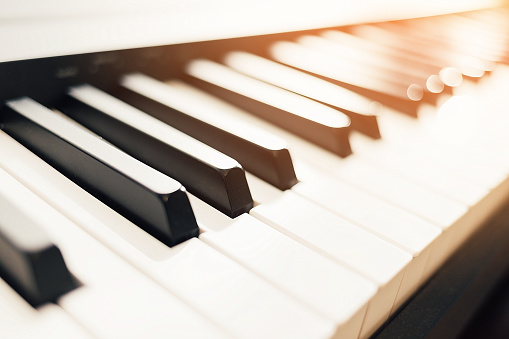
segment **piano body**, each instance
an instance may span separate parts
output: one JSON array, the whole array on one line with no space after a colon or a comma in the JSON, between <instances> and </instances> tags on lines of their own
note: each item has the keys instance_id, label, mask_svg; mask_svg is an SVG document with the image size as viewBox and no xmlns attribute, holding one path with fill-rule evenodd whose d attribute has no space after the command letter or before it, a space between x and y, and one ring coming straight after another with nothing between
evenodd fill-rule
<instances>
[{"instance_id":1,"label":"piano body","mask_svg":"<svg viewBox=\"0 0 509 339\"><path fill-rule=\"evenodd\" d=\"M37 2L2 3L0 46L0 97L2 101L0 163L1 189L0 338L34 337L166 337L383 338L456 338L508 271L507 246L509 231L506 209L509 189L505 99L508 84L507 11L501 1L361 1L348 3L335 1L179 2L147 1ZM171 143L182 136L167 127L175 119L175 127L227 154L241 152L227 171L217 165L225 183L202 193L203 180L179 171L173 179L183 182L197 222L182 232L179 223L188 205L172 205L172 196L186 191L180 187L165 195L138 190L138 183L153 184L141 174L158 177L153 168L141 168L136 157L165 175L156 186L171 176L161 168L190 155ZM124 206L131 206L145 216L160 213L144 201L155 198L169 216L170 232L162 236L157 225L142 226L144 219ZM104 159L72 138L79 134L108 148ZM265 150L276 160L266 162L285 172L276 176L258 153L254 162L247 146ZM121 149L131 156L117 168L108 162L125 156ZM217 147L218 138L205 136L211 130L228 139ZM181 118L186 114L209 111L209 117ZM241 164L247 176L228 178ZM157 167L171 147L172 157L165 166ZM341 93L344 103L327 95L328 91ZM291 159L275 146L286 143ZM233 182L250 189L242 195ZM105 189L93 187L104 176ZM317 111L300 113L299 107L313 108ZM84 132L74 119L95 133ZM353 59L340 55L350 48ZM167 91L168 101L155 94ZM55 120L55 131L44 124ZM44 252L32 253L43 242ZM357 106L370 112L355 112Z\"/></svg>"}]
</instances>

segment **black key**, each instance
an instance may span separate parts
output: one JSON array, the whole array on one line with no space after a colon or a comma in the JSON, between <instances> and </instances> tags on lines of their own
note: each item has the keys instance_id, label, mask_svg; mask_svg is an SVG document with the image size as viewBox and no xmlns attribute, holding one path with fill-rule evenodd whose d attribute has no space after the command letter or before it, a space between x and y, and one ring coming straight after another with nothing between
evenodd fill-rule
<instances>
[{"instance_id":1,"label":"black key","mask_svg":"<svg viewBox=\"0 0 509 339\"><path fill-rule=\"evenodd\" d=\"M87 105L70 95L77 95L72 89L60 109L65 113L77 121L134 157L154 168L179 181L194 195L232 218L249 211L253 207L253 202L245 176L244 170L237 161L133 107L108 94L88 85L83 85L80 92L82 96L86 91ZM93 107L87 103L93 103Z\"/></svg>"},{"instance_id":2,"label":"black key","mask_svg":"<svg viewBox=\"0 0 509 339\"><path fill-rule=\"evenodd\" d=\"M44 210L36 203L43 203L34 197L30 191L4 171L0 169L0 179L2 183L0 191L0 277L8 283L24 298L35 307L45 303L54 301L59 297L75 288L77 284L68 270L60 251L52 242L40 225L41 219L45 219Z\"/></svg>"},{"instance_id":3,"label":"black key","mask_svg":"<svg viewBox=\"0 0 509 339\"><path fill-rule=\"evenodd\" d=\"M172 246L198 235L199 230L185 190L180 183L133 158L99 138L61 114L52 111L28 98L24 98L17 100L9 101L3 111L4 130L17 140L69 178L102 201L166 244Z\"/></svg>"},{"instance_id":4,"label":"black key","mask_svg":"<svg viewBox=\"0 0 509 339\"><path fill-rule=\"evenodd\" d=\"M185 80L198 87L249 112L275 124L334 153L344 157L352 153L348 138L350 123L350 119L342 113L312 100L237 72L223 65L207 60L193 60L187 66Z\"/></svg>"},{"instance_id":5,"label":"black key","mask_svg":"<svg viewBox=\"0 0 509 339\"><path fill-rule=\"evenodd\" d=\"M368 40L354 35L339 31L330 30L321 33L321 36L338 45L349 47L356 50L364 52L366 55L370 55L373 59L378 57L394 67L400 68L404 70L412 70L414 72L429 76L426 85L430 91L439 92L443 84L448 85L443 88L443 93L453 95L452 87L456 87L460 85L462 81L462 76L459 70L452 68L445 68L436 63L428 58L421 58L389 46L384 45L383 41L375 40Z\"/></svg>"},{"instance_id":6,"label":"black key","mask_svg":"<svg viewBox=\"0 0 509 339\"><path fill-rule=\"evenodd\" d=\"M316 36L307 35L299 38L297 42L302 45L321 53L327 54L347 65L352 69L356 69L360 74L364 73L364 76L379 75L384 78L400 84L407 87L417 86L423 89L423 96L421 100L435 105L440 95L446 88L439 76L421 72L414 67L405 67L400 64L396 64L382 55L378 55L363 51L362 49L358 50L347 45L337 44L324 38ZM452 94L451 88L447 87L449 92L448 94Z\"/></svg>"},{"instance_id":7,"label":"black key","mask_svg":"<svg viewBox=\"0 0 509 339\"><path fill-rule=\"evenodd\" d=\"M135 107L224 153L238 160L245 169L257 176L282 190L290 188L297 183L292 161L284 140L248 124L242 120L232 121L230 116L224 116L223 112L201 103L207 94L175 79L167 84L141 74L131 74L123 78L121 87L112 94L127 103Z\"/></svg>"},{"instance_id":8,"label":"black key","mask_svg":"<svg viewBox=\"0 0 509 339\"><path fill-rule=\"evenodd\" d=\"M358 71L358 69L351 69L348 64L336 59L332 56L318 52L297 43L281 41L272 45L270 51L272 58L277 61L304 71L317 77L323 79L340 86L377 101L386 106L391 107L412 116L417 116L419 104L424 94L423 89L419 86L408 86L395 82L390 82L390 73L366 74Z\"/></svg>"},{"instance_id":9,"label":"black key","mask_svg":"<svg viewBox=\"0 0 509 339\"><path fill-rule=\"evenodd\" d=\"M234 69L250 76L274 85L299 94L320 102L330 107L334 108L347 115L351 119L352 128L373 138L380 138L380 133L377 121L377 116L382 109L381 104L360 95L352 91L343 88L326 81L292 68L252 54L244 52L230 52L224 58L225 64Z\"/></svg>"},{"instance_id":10,"label":"black key","mask_svg":"<svg viewBox=\"0 0 509 339\"><path fill-rule=\"evenodd\" d=\"M460 53L442 48L435 44L424 41L423 39L412 37L410 31L403 35L387 29L370 25L362 25L352 28L353 34L369 40L376 41L392 48L397 49L406 53L414 56L441 67L454 67L460 70L466 76L474 78L480 78L484 73L483 65L478 63L478 60L471 58L466 58Z\"/></svg>"}]
</instances>

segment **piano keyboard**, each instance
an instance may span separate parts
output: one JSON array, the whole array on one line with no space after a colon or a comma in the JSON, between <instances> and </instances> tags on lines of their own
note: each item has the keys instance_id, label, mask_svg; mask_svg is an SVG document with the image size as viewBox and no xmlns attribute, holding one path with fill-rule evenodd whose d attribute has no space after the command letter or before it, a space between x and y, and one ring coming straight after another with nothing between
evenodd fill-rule
<instances>
[{"instance_id":1,"label":"piano keyboard","mask_svg":"<svg viewBox=\"0 0 509 339\"><path fill-rule=\"evenodd\" d=\"M415 296L431 284L444 265L475 238L484 239L485 224L509 199L509 170L507 93L509 74L506 8L500 8L432 17L281 34L16 61L0 63L0 97L3 101L0 141L1 214L0 221L0 337L107 338L175 337L182 338L365 338L383 336ZM467 316L448 324L447 333L459 334Z\"/></svg>"}]
</instances>

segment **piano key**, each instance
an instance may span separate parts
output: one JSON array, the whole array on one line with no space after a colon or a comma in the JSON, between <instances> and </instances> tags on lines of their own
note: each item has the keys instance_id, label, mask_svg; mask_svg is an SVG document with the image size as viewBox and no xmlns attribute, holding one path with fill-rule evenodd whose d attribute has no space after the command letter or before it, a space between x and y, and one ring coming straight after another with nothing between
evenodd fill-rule
<instances>
[{"instance_id":1,"label":"piano key","mask_svg":"<svg viewBox=\"0 0 509 339\"><path fill-rule=\"evenodd\" d=\"M317 77L323 79L370 98L390 107L392 107L412 116L416 116L418 104L424 93L422 89L418 86L409 87L387 81L379 77L363 74L349 68L349 66L328 55L313 50L297 43L280 41L272 45L270 49L270 54L273 59L284 64L288 65L312 74Z\"/></svg>"},{"instance_id":2,"label":"piano key","mask_svg":"<svg viewBox=\"0 0 509 339\"><path fill-rule=\"evenodd\" d=\"M505 162L505 157L495 157L485 149L497 149L496 154L504 154L504 147L497 148L495 143L486 141L492 137L493 129L488 127L491 121L498 121L497 126L503 126L506 120L503 114L491 116L487 116L487 111L483 109L478 112L477 105L467 98L455 98L446 102L438 111L431 107L422 107L419 113L420 117L418 122L386 109L380 119L380 127L385 136L383 142L391 144L390 148L394 147L401 150L405 156L415 157L417 155L426 159L436 166L447 164L453 168L448 170L458 176L463 176L473 182L488 188L498 184L501 178L506 177L509 162ZM483 80L482 86L467 90L467 82L461 88L465 95L471 96L473 91L479 92L482 88L491 87L488 91L482 93L482 96L489 97L495 95L493 89L501 84L489 85ZM363 142L369 143L365 138L354 133L350 137L354 145L359 138ZM496 75L489 77L489 83L496 79ZM474 128L478 131L473 135ZM357 151L362 151L356 145ZM489 104L485 101L482 105ZM486 125L486 129L480 127Z\"/></svg>"},{"instance_id":3,"label":"piano key","mask_svg":"<svg viewBox=\"0 0 509 339\"><path fill-rule=\"evenodd\" d=\"M489 46L488 52L483 47L483 50L478 50L477 53L489 53L495 57L495 61L505 63L507 63L509 59L507 55L509 40L506 33L507 31L507 23L504 13L499 13L495 12L489 13L487 10L482 12L478 11L451 16L453 20L458 20L454 24L457 30L461 32L465 30L470 31L476 36L479 36L479 44L486 39Z\"/></svg>"},{"instance_id":4,"label":"piano key","mask_svg":"<svg viewBox=\"0 0 509 339\"><path fill-rule=\"evenodd\" d=\"M431 252L446 252L443 248L437 247L436 242L442 231L437 227L418 218L406 212L369 195L342 184L331 177L303 166L299 164L299 173L303 174L303 180L291 190L309 202L311 206L322 206L314 208L320 211L322 209L332 212L361 229L380 238L412 255L412 261L407 268L407 274L400 287L394 308L400 307L402 301L414 292L421 282L421 276L425 269L427 259ZM280 193L275 192L274 188L264 187L262 183L254 178L249 178L254 193L261 202L282 199ZM309 172L313 176L321 175L319 180L310 180Z\"/></svg>"},{"instance_id":5,"label":"piano key","mask_svg":"<svg viewBox=\"0 0 509 339\"><path fill-rule=\"evenodd\" d=\"M2 217L0 221L0 276L5 280L22 296L31 304L36 307L45 303L52 301L75 288L76 284L71 275L58 248L39 225L39 219L43 217L44 211L24 199L18 183L8 174L0 169L0 179L2 186L0 193L0 213Z\"/></svg>"},{"instance_id":6,"label":"piano key","mask_svg":"<svg viewBox=\"0 0 509 339\"><path fill-rule=\"evenodd\" d=\"M172 248L166 246L91 196L3 133L0 133L0 138L3 145L9 145L0 149L0 165L5 167L30 189L104 245L190 306L235 337L250 338L279 338L284 337L301 338L330 338L335 330L335 325L330 321L320 316L194 237ZM77 305L67 305L66 308L74 314L81 314ZM12 161L12 154L24 161ZM115 286L105 285L106 293ZM125 326L125 322L118 321L114 324ZM87 299L76 294L77 299ZM114 298L122 298L123 293ZM184 323L188 327L197 327ZM114 299L110 304L115 305ZM124 305L128 300L124 298Z\"/></svg>"},{"instance_id":7,"label":"piano key","mask_svg":"<svg viewBox=\"0 0 509 339\"><path fill-rule=\"evenodd\" d=\"M387 136L383 142L390 143L392 147L399 149L404 157L417 158L423 158L437 166L445 172L449 172L487 188L495 187L506 176L505 166L495 165L497 161L486 153L482 154L473 152L472 146L462 145L467 137L476 143L486 137L479 134L475 137L468 131L474 124L470 120L475 119L469 111L474 111L463 105L454 105L452 100L448 100L437 112L435 108L428 107L421 109L419 122L412 121L399 114L395 114L389 110L385 110L381 122L381 128ZM444 116L448 114L445 110L458 112L449 118ZM365 139L360 136L353 134L352 139L355 144L358 139ZM448 149L452 144L456 144L456 150ZM477 129L484 119L475 123ZM472 154L468 155L463 154L467 149ZM502 122L499 116L498 121Z\"/></svg>"},{"instance_id":8,"label":"piano key","mask_svg":"<svg viewBox=\"0 0 509 339\"><path fill-rule=\"evenodd\" d=\"M427 87L435 87L438 89L445 83L447 86L456 87L462 84L462 75L459 70L452 68L445 69L441 67L412 55L384 45L375 40L369 40L361 38L352 34L336 30L326 30L319 35L324 38L339 45L349 46L354 49L363 51L369 53L375 57L379 56L395 67L399 67L412 68L421 72L421 73L430 75L430 83ZM446 89L446 94L450 91Z\"/></svg>"},{"instance_id":9,"label":"piano key","mask_svg":"<svg viewBox=\"0 0 509 339\"><path fill-rule=\"evenodd\" d=\"M248 211L252 206L252 200L246 183L243 169L237 161L196 140L166 124L111 96L100 92L88 86L82 86L80 92L71 87L69 96L60 109L69 116L122 149L129 154L159 171L180 181L188 190L206 201L230 217L234 217Z\"/></svg>"},{"instance_id":10,"label":"piano key","mask_svg":"<svg viewBox=\"0 0 509 339\"><path fill-rule=\"evenodd\" d=\"M414 267L411 262L412 258L410 254L359 228L329 211L314 204L290 190L279 192L277 190L269 193L273 196L251 210L250 214L277 230L336 262L347 266L366 277L377 284L379 289L377 295L372 299L368 308L361 332L361 337L365 337L384 322L388 317L398 295L401 285L407 286L406 279L413 280Z\"/></svg>"},{"instance_id":11,"label":"piano key","mask_svg":"<svg viewBox=\"0 0 509 339\"><path fill-rule=\"evenodd\" d=\"M361 132L374 138L380 138L380 134L377 122L377 116L382 108L378 103L345 89L310 75L247 52L236 51L227 53L223 59L226 65L238 71L250 76L313 99L339 110L349 116L352 124L352 128Z\"/></svg>"},{"instance_id":12,"label":"piano key","mask_svg":"<svg viewBox=\"0 0 509 339\"><path fill-rule=\"evenodd\" d=\"M203 89L212 94L236 105L275 124L283 127L303 137L332 152L344 157L351 153L348 137L350 120L346 115L331 108L291 92L241 74L227 67L208 60L194 60L187 64L185 80L198 87Z\"/></svg>"},{"instance_id":13,"label":"piano key","mask_svg":"<svg viewBox=\"0 0 509 339\"><path fill-rule=\"evenodd\" d=\"M360 25L352 28L351 32L356 35L364 38L370 40L378 41L386 45L406 52L427 60L443 67L453 67L458 69L466 76L473 78L478 78L484 75L485 69L483 63L476 59L457 53L436 48L433 44L428 44L420 40L394 33L390 31L371 25Z\"/></svg>"},{"instance_id":14,"label":"piano key","mask_svg":"<svg viewBox=\"0 0 509 339\"><path fill-rule=\"evenodd\" d=\"M382 194L384 197L422 217L441 225L447 224L461 215L464 208L454 200L455 196L449 199L439 196L454 189L439 189L438 183L432 186L437 187L438 193L431 193L428 187L420 187L416 184L412 184L412 180L401 180L401 177L397 179L386 170L375 170L371 169L373 162L371 158L376 158L381 154L390 154L401 163L407 158L413 159L412 150L406 152L384 141L376 141L362 147L356 143L356 148L363 154L370 151L369 156L344 160L335 158L329 154L290 135L284 135L292 151L292 155L296 161L300 159L310 164L334 175L338 178L347 181L356 186L360 186L367 191L376 195ZM463 185L461 190L468 194L459 198L471 202L486 194L486 188L469 182ZM440 171L434 170L440 181L452 186L456 182L458 186L466 180L455 179L456 173L439 173ZM424 157L418 161L422 166L429 160L428 166L435 166L430 158ZM355 141L361 137L353 132L352 136ZM364 180L361 176L356 177L357 172L366 174ZM413 140L409 137L408 139L397 139L401 142ZM395 190L394 187L401 187L401 191ZM391 182L393 186L392 191L390 188ZM409 171L408 176L414 174ZM384 114L381 120L388 115ZM422 201L428 201L424 205ZM400 169L397 173L404 171ZM488 170L485 174L491 173ZM414 122L409 119L409 123Z\"/></svg>"},{"instance_id":15,"label":"piano key","mask_svg":"<svg viewBox=\"0 0 509 339\"><path fill-rule=\"evenodd\" d=\"M70 317L59 307L50 303L45 304L35 309L29 304L1 278L0 280L0 336L4 338L59 338L64 339L71 338L92 338L91 334L77 323Z\"/></svg>"},{"instance_id":16,"label":"piano key","mask_svg":"<svg viewBox=\"0 0 509 339\"><path fill-rule=\"evenodd\" d=\"M394 22L378 23L375 27L380 28L389 32L397 33L404 29L406 33L405 39L418 42L424 45L432 45L436 49L440 49L446 54L461 56L471 59L470 63L479 65L482 70L489 72L493 69L494 65L492 61L480 56L480 53L476 53L474 49L484 49L485 53L488 50L487 46L478 46L472 30L467 29L463 29L462 36L470 36L470 46L474 47L471 52L468 48L463 48L459 47L462 40L461 35L453 36L449 36L452 30L453 23L453 19L449 18L448 22L444 22L435 21L433 30L428 26L424 25L418 26L418 20L413 25L403 22ZM440 30L440 34L435 33L438 27ZM488 39L487 33L483 35Z\"/></svg>"},{"instance_id":17,"label":"piano key","mask_svg":"<svg viewBox=\"0 0 509 339\"><path fill-rule=\"evenodd\" d=\"M2 175L3 184L18 193L18 199L27 203L31 208L41 210L39 221L42 227L60 247L70 267L82 286L58 298L57 303L96 337L139 337L143 335L177 335L186 337L207 336L223 337L225 334L219 331L186 306L115 255L73 223L64 217L12 177L6 178ZM12 165L13 160L8 158L0 165L12 171L16 168L16 174L22 179L36 169L26 170L26 164ZM7 148L14 144L17 149L23 147L2 133L2 145ZM27 156L36 157L25 150L12 149L6 152L15 153L22 158ZM98 222L92 218L82 214L78 207L75 212L90 222ZM99 227L108 227L103 224L98 224ZM76 201L74 205L79 205L81 201Z\"/></svg>"},{"instance_id":18,"label":"piano key","mask_svg":"<svg viewBox=\"0 0 509 339\"><path fill-rule=\"evenodd\" d=\"M292 68L249 53L238 51L227 53L224 58L224 62L228 66L247 75L321 102L346 114L350 119L352 123L352 128L361 132L374 138L380 138L380 133L376 119L382 108L376 101L371 100L356 93L332 84L328 82Z\"/></svg>"},{"instance_id":19,"label":"piano key","mask_svg":"<svg viewBox=\"0 0 509 339\"><path fill-rule=\"evenodd\" d=\"M417 20L411 23L405 22L382 23L377 26L396 33L404 29L408 36L433 45L433 46L477 59L482 64L485 71L492 71L497 60L496 53L491 52L499 49L499 42L490 39L491 35L487 32L482 32L479 28L472 24L467 26L455 21L454 17L450 17L445 21L436 20L431 19L425 22Z\"/></svg>"},{"instance_id":20,"label":"piano key","mask_svg":"<svg viewBox=\"0 0 509 339\"><path fill-rule=\"evenodd\" d=\"M379 147L370 143L369 140L359 136L353 139L361 159L368 164L380 167L407 178L411 181L463 204L471 206L488 194L490 188L460 177L454 173L449 173L443 171L443 167L439 163L435 164L424 157L415 156L412 152L400 152L398 148L384 147Z\"/></svg>"},{"instance_id":21,"label":"piano key","mask_svg":"<svg viewBox=\"0 0 509 339\"><path fill-rule=\"evenodd\" d=\"M446 149L442 149L422 138L416 138L412 139L408 139L408 143L399 143L394 140L388 141L389 147L394 152L399 152L398 158L405 159L409 163L414 163L416 166L425 167L431 163L435 170L449 176L453 175L461 180L470 182L469 186L475 185L475 191L485 191L497 186L505 176L499 167L496 169L489 167L482 163L471 160L467 160L463 157L453 153ZM361 153L364 148L373 146L377 149L377 145L373 145L366 139L359 135L352 135L352 142ZM369 154L365 156L371 157Z\"/></svg>"},{"instance_id":22,"label":"piano key","mask_svg":"<svg viewBox=\"0 0 509 339\"><path fill-rule=\"evenodd\" d=\"M8 102L3 114L4 120L4 130L19 140L43 158L93 194L122 213L169 246L174 245L198 234L198 228L185 191L180 183L147 166L93 135L80 126L28 98Z\"/></svg>"},{"instance_id":23,"label":"piano key","mask_svg":"<svg viewBox=\"0 0 509 339\"><path fill-rule=\"evenodd\" d=\"M346 268L333 262L280 233L249 215L243 215L233 220L225 217L198 199L191 196L190 199L198 219L203 221L200 226L206 231L201 235L200 239L274 284L282 290L300 300L319 313L334 321L336 325L336 336L343 338L357 338L366 312L367 304L376 291L376 285Z\"/></svg>"},{"instance_id":24,"label":"piano key","mask_svg":"<svg viewBox=\"0 0 509 339\"><path fill-rule=\"evenodd\" d=\"M180 262L172 261L163 271L177 281L167 281L171 285L186 285L178 291L189 299L189 303L198 305L216 321L224 326L228 326L238 336L255 338L266 337L280 338L285 337L300 338L319 337L331 337L335 332L335 327L333 323L322 319L296 301L263 281L256 278L253 274L217 252L197 241L188 242L189 250L180 252ZM198 270L207 270L215 270L214 278L198 275ZM214 304L222 303L221 309ZM201 258L197 264L196 257ZM206 287L204 281L211 285Z\"/></svg>"},{"instance_id":25,"label":"piano key","mask_svg":"<svg viewBox=\"0 0 509 339\"><path fill-rule=\"evenodd\" d=\"M207 105L202 105L199 99L202 92L178 80L172 80L165 83L141 74L131 74L123 77L121 83L122 87L114 91L113 95L125 102L137 108L236 159L244 168L277 187L284 190L294 185L297 181L294 171L292 162L284 140L255 127L246 124L241 120L221 117L221 112L211 113ZM91 92L91 88L73 88L73 92L77 97L77 92L85 96L84 90Z\"/></svg>"},{"instance_id":26,"label":"piano key","mask_svg":"<svg viewBox=\"0 0 509 339\"><path fill-rule=\"evenodd\" d=\"M137 279L124 277L120 280L84 287L59 300L59 304L71 315L82 323L91 332L97 337L110 338L129 338L154 337L167 338L171 337L186 338L233 338L228 333L206 320L198 313L154 283L145 278ZM116 266L109 269L115 270Z\"/></svg>"},{"instance_id":27,"label":"piano key","mask_svg":"<svg viewBox=\"0 0 509 339\"><path fill-rule=\"evenodd\" d=\"M335 44L319 36L305 35L297 39L298 43L319 52L332 56L336 59L348 65L350 69L355 69L360 73L371 75L380 74L382 79L389 79L394 82L410 87L420 87L423 91L423 96L421 101L436 104L439 96L435 94L443 92L445 87L438 75L430 80L431 74L421 74L412 67L405 69L403 65L393 66L391 62L386 62L384 57L349 48L346 46ZM453 93L449 87L449 93ZM434 85L427 87L430 83Z\"/></svg>"}]
</instances>

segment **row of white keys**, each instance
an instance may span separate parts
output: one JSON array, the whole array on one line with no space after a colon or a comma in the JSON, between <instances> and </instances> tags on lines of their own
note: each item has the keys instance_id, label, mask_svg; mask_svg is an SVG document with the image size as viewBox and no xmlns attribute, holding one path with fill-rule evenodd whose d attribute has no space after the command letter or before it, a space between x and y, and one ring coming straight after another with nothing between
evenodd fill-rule
<instances>
[{"instance_id":1,"label":"row of white keys","mask_svg":"<svg viewBox=\"0 0 509 339\"><path fill-rule=\"evenodd\" d=\"M416 155L405 156L405 149L401 150L396 147L384 147L385 145L378 144L378 145L372 143L368 140L359 136L357 139L351 138L356 141L356 148L358 156L366 163L376 167L384 168L388 171L395 173L429 189L465 205L469 206L473 205L488 193L489 189L485 188L480 185L459 177L453 173L449 173L442 171L441 166L422 156Z\"/></svg>"},{"instance_id":2,"label":"row of white keys","mask_svg":"<svg viewBox=\"0 0 509 339\"><path fill-rule=\"evenodd\" d=\"M499 67L492 76L482 79L479 84L466 83L455 91L463 93L462 97L454 97L437 111L424 108L421 121L417 122L392 112L387 112L380 117L380 127L387 137L379 145L375 145L361 135L355 134L351 138L353 146L361 155L368 163L377 164L372 159L377 157L376 151L388 144L387 149L399 149L407 162L399 168L382 160L380 165L395 173L399 173L418 183L427 187L433 186L425 182L419 174L408 168L417 168L427 161L430 167L434 168L437 176L435 183L456 176L464 183L463 188L477 187L477 195L463 191L472 202L468 213L450 226L443 241L448 242L447 246L451 252L496 209L507 195L508 187L506 145L507 136L498 134L494 139L492 130L498 126L509 126L509 120L499 103L504 101L504 95L499 92L504 86L506 67ZM426 275L430 273L442 261L434 257ZM434 189L445 193L450 190L435 184ZM429 171L428 178L434 180Z\"/></svg>"},{"instance_id":3,"label":"row of white keys","mask_svg":"<svg viewBox=\"0 0 509 339\"><path fill-rule=\"evenodd\" d=\"M235 219L228 218L196 198L191 197L191 201L198 220L201 220L200 227L207 231L200 236L202 240L245 266L262 277L278 286L281 290L293 296L326 317L334 321L337 327L336 333L339 338L357 338L366 312L368 302L373 296L377 289L376 284L346 268L326 258L268 226L250 215L245 214Z\"/></svg>"},{"instance_id":4,"label":"row of white keys","mask_svg":"<svg viewBox=\"0 0 509 339\"><path fill-rule=\"evenodd\" d=\"M220 338L226 335L204 319L197 313L125 262L56 210L4 170L0 168L0 178L3 184L12 194L11 199L16 206L25 206L38 212L38 224L49 236L62 252L68 267L83 285L59 297L57 301L58 305L92 334L97 337L112 338L163 337L171 335L182 337L210 336ZM9 147L9 143L2 143L3 149ZM22 154L17 160L23 159ZM27 174L22 172L20 176Z\"/></svg>"},{"instance_id":5,"label":"row of white keys","mask_svg":"<svg viewBox=\"0 0 509 339\"><path fill-rule=\"evenodd\" d=\"M283 337L302 338L328 338L334 334L334 324L307 308L215 250L195 238L172 248L167 247L89 195L7 136L1 132L0 136L2 145L0 164L33 191L105 245L142 271L168 290L233 335L242 338L279 338ZM72 312L79 312L78 307L74 307Z\"/></svg>"},{"instance_id":6,"label":"row of white keys","mask_svg":"<svg viewBox=\"0 0 509 339\"><path fill-rule=\"evenodd\" d=\"M490 189L499 185L505 178L509 169L509 152L505 146L506 129L509 124L509 120L503 109L504 93L500 93L506 83L508 68L503 66L498 66L491 76L483 78L478 84L467 83L455 90L459 95L450 99L439 109L424 108L421 112L422 118L419 123L390 112L382 115L380 121L381 129L387 132L384 142L399 144L400 148L414 149L416 154L422 150L432 151L435 157L440 160L438 166L449 167L445 172L453 173L483 189ZM366 144L370 141L360 136L355 135L351 142L358 145L358 139L362 139ZM364 147L356 147L361 154L365 149L370 157L369 149L372 145ZM425 159L429 156L424 154Z\"/></svg>"},{"instance_id":7,"label":"row of white keys","mask_svg":"<svg viewBox=\"0 0 509 339\"><path fill-rule=\"evenodd\" d=\"M250 214L286 235L296 240L324 256L336 262L346 266L368 278L378 286L378 292L370 302L361 331L361 337L367 337L382 324L388 317L399 294L412 278L416 268L410 254L345 220L335 214L290 190L282 192L260 181L252 176L248 176L251 188L256 200L263 202L251 210Z\"/></svg>"},{"instance_id":8,"label":"row of white keys","mask_svg":"<svg viewBox=\"0 0 509 339\"><path fill-rule=\"evenodd\" d=\"M71 337L76 339L87 338L92 338L92 335L77 323L59 307L52 304L47 304L35 309L29 304L7 284L4 280L0 279L0 337L5 338L43 338L66 339Z\"/></svg>"},{"instance_id":9,"label":"row of white keys","mask_svg":"<svg viewBox=\"0 0 509 339\"><path fill-rule=\"evenodd\" d=\"M421 177L420 181L426 182L426 176L420 174L419 168L433 167L438 178L427 180L436 182L426 185L454 198L469 204L474 203L485 194L487 189L497 186L505 175L503 167L491 168L485 164L476 162L472 157L466 157L446 148L448 141L439 134L450 136L448 140L453 141L453 135L459 136L463 127L461 123L469 117L465 114L458 113L454 120L447 123L438 117L437 108L427 106L421 108L422 119L417 120L408 118L388 109L379 117L380 129L384 131L384 138L378 145L358 134L352 134L351 139L356 146L356 152L372 162L377 162L391 168L397 163L401 172L405 171L407 176ZM456 175L454 186L439 185L439 182L447 181L451 184L451 174ZM457 137L455 142L461 141ZM399 152L399 159L393 159L398 156ZM433 177L428 173L428 178Z\"/></svg>"}]
</instances>

